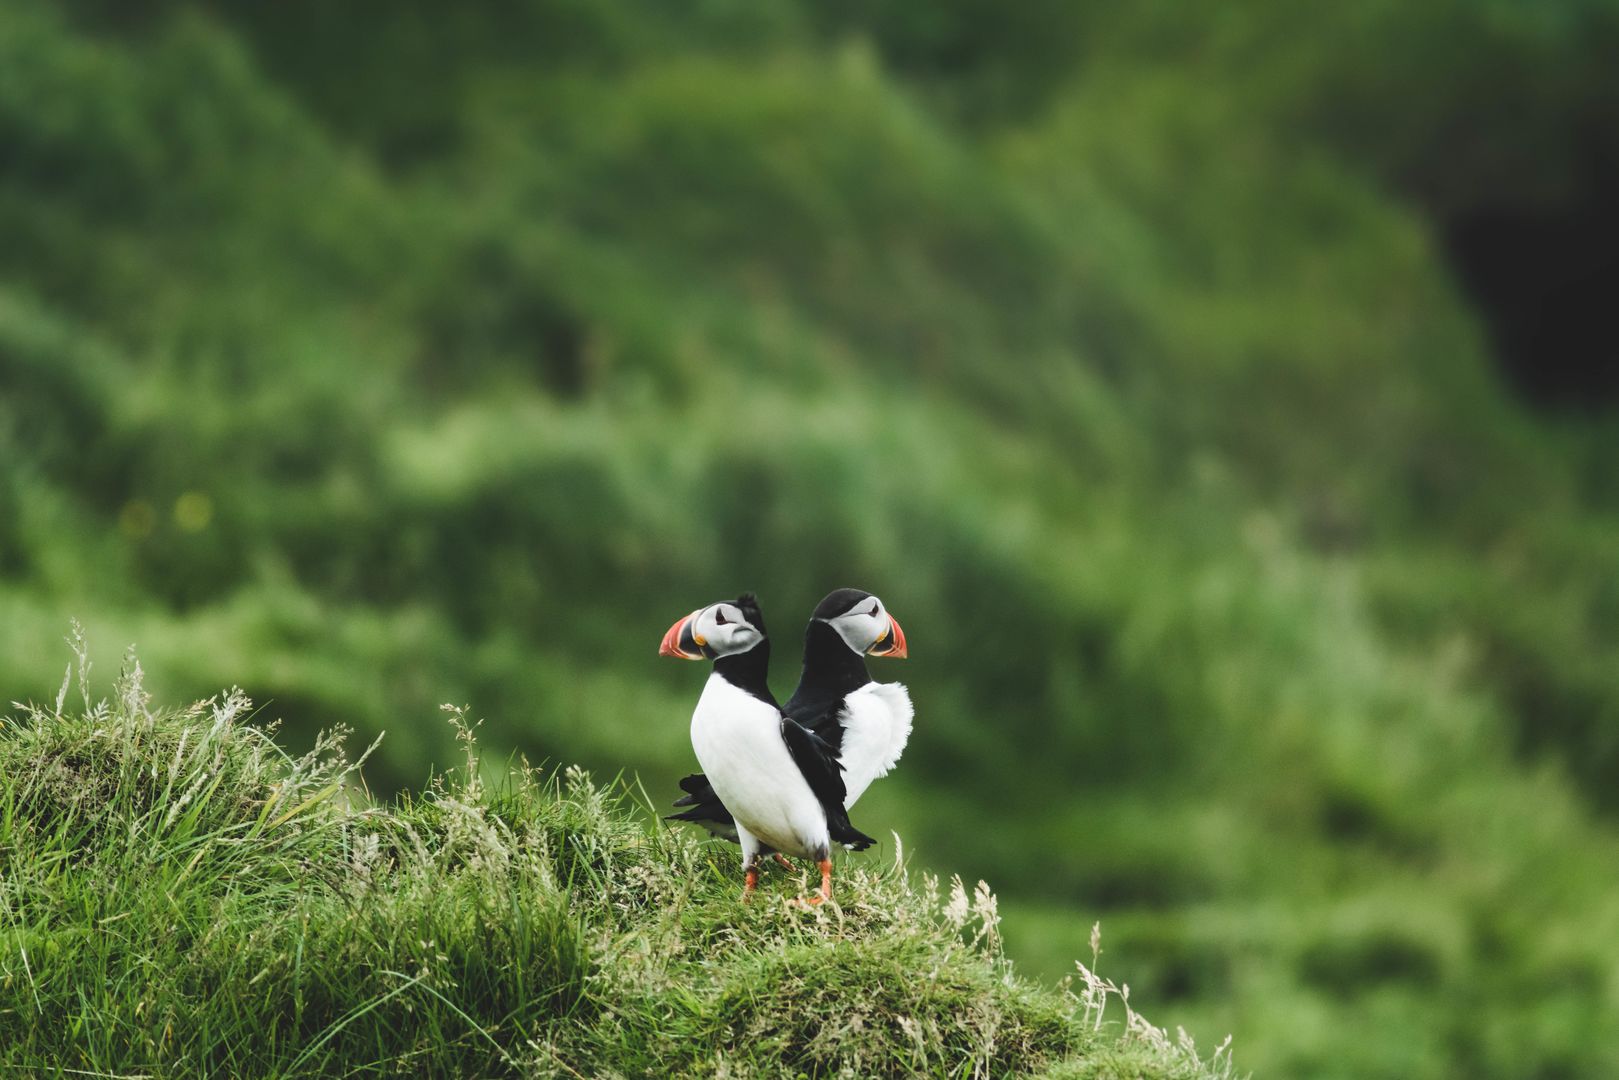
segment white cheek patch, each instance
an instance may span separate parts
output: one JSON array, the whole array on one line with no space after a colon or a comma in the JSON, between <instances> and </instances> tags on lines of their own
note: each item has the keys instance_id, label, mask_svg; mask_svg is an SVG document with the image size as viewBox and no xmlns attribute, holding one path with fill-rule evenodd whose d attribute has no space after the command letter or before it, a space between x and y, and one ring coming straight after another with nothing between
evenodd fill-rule
<instances>
[{"instance_id":1,"label":"white cheek patch","mask_svg":"<svg viewBox=\"0 0 1619 1080\"><path fill-rule=\"evenodd\" d=\"M862 614L847 614L832 620L831 624L851 649L858 653L864 653L874 641L875 635L871 618Z\"/></svg>"},{"instance_id":2,"label":"white cheek patch","mask_svg":"<svg viewBox=\"0 0 1619 1080\"><path fill-rule=\"evenodd\" d=\"M692 620L690 628L694 639L701 645L712 641L717 628L710 610L705 609Z\"/></svg>"},{"instance_id":3,"label":"white cheek patch","mask_svg":"<svg viewBox=\"0 0 1619 1080\"><path fill-rule=\"evenodd\" d=\"M713 635L710 639L710 645L718 655L727 655L745 650L758 643L761 637L751 624L741 623L734 623L716 627Z\"/></svg>"}]
</instances>

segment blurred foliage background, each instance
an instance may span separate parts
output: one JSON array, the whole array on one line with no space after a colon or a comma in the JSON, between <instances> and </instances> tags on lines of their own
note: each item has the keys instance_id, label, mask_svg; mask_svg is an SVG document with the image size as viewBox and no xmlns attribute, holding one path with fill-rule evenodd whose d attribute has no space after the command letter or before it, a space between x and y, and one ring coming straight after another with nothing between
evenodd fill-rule
<instances>
[{"instance_id":1,"label":"blurred foliage background","mask_svg":"<svg viewBox=\"0 0 1619 1080\"><path fill-rule=\"evenodd\" d=\"M243 685L299 748L332 723L389 733L369 780L381 790L418 784L453 752L437 703L472 701L490 746L640 777L659 801L691 762L686 725L701 677L654 654L667 624L702 602L757 588L777 640L777 693L792 689L801 621L825 590L850 583L880 592L908 629L914 659L875 671L912 687L918 727L901 769L861 801L858 825L901 834L918 864L988 879L1001 891L1010 947L1028 971L1060 977L1101 919L1110 974L1207 1043L1233 1031L1240 1065L1267 1076L1597 1077L1619 1072L1619 349L1608 309L1619 285L1619 5L1601 0L1173 4L648 2L148 4L14 0L0 11L0 684L7 699L53 696L69 617L83 618L105 668L128 641L170 701Z\"/></svg>"}]
</instances>

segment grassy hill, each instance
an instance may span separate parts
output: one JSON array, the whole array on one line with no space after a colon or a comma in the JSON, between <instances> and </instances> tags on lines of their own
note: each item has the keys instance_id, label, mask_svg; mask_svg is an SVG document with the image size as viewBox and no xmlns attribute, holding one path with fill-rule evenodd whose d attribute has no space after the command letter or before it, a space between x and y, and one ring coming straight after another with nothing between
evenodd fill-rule
<instances>
[{"instance_id":1,"label":"grassy hill","mask_svg":"<svg viewBox=\"0 0 1619 1080\"><path fill-rule=\"evenodd\" d=\"M343 759L339 732L294 759L250 721L253 706L236 690L177 712L153 708L131 655L111 701L90 703L82 650L78 673L83 700L24 710L0 728L0 849L9 868L0 928L14 951L0 978L0 1065L32 1075L872 1076L876 1075L1197 1078L1231 1075L1229 1055L1214 1054L1210 1063L1133 1012L1126 991L1086 967L1078 992L1040 988L1016 977L1002 955L994 895L913 875L902 861L844 863L836 906L805 912L784 902L806 886L775 873L748 907L740 903L734 851L644 824L578 768L544 778L523 766L504 772L482 769L468 717L450 712L467 758L419 794L380 804L363 795L359 764Z\"/></svg>"},{"instance_id":2,"label":"grassy hill","mask_svg":"<svg viewBox=\"0 0 1619 1080\"><path fill-rule=\"evenodd\" d=\"M525 2L497 15L399 1L384 20L363 6L18 2L0 17L0 689L9 700L54 698L61 626L77 614L102 648L134 641L164 697L181 701L239 681L299 750L332 725L390 734L366 767L379 792L409 790L458 751L432 712L443 699L474 702L491 746L641 779L656 803L688 767L692 672L653 656L663 629L697 604L756 588L778 641L777 692L790 688L798 623L834 585L876 589L907 626L914 659L877 672L910 685L919 719L902 767L861 802L857 825L902 835L918 866L993 882L1021 969L1061 976L1103 919L1125 980L1201 1038L1234 1031L1243 1065L1267 1076L1607 1076L1619 1069L1619 902L1609 886L1619 769L1619 495L1612 410L1553 415L1527 407L1498 372L1489 322L1450 261L1449 230L1482 208L1555 209L1592 184L1613 152L1612 3L1365 4L1310 16L1271 0L1183 6L805 4Z\"/></svg>"}]
</instances>

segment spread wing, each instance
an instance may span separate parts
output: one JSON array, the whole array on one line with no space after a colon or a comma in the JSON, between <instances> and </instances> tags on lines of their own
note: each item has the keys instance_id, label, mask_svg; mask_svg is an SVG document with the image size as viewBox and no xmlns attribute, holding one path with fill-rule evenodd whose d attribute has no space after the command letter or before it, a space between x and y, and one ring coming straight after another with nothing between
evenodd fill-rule
<instances>
[{"instance_id":1,"label":"spread wing","mask_svg":"<svg viewBox=\"0 0 1619 1080\"><path fill-rule=\"evenodd\" d=\"M897 764L911 733L914 709L903 684L870 682L840 698L818 701L790 701L784 711L828 745L842 766L846 789L844 807L851 807L873 781L887 774Z\"/></svg>"},{"instance_id":2,"label":"spread wing","mask_svg":"<svg viewBox=\"0 0 1619 1080\"><path fill-rule=\"evenodd\" d=\"M899 761L911 733L914 710L907 691L902 684L872 682L848 694L835 720L841 734L839 759L843 767L846 790L845 806L852 806L872 781L887 774Z\"/></svg>"},{"instance_id":3,"label":"spread wing","mask_svg":"<svg viewBox=\"0 0 1619 1080\"><path fill-rule=\"evenodd\" d=\"M850 822L844 804L846 790L841 767L833 748L815 732L784 715L781 720L782 737L793 760L825 812L831 838L854 850L862 850L874 843L873 839L855 829Z\"/></svg>"}]
</instances>

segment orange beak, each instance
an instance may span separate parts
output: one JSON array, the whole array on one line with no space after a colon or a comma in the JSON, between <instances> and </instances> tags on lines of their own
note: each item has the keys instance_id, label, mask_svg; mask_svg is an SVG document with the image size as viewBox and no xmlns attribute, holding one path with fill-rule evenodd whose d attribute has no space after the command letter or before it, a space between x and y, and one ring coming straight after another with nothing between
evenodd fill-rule
<instances>
[{"instance_id":1,"label":"orange beak","mask_svg":"<svg viewBox=\"0 0 1619 1080\"><path fill-rule=\"evenodd\" d=\"M868 651L869 655L900 659L907 658L908 652L905 634L899 622L890 614L890 628Z\"/></svg>"},{"instance_id":2,"label":"orange beak","mask_svg":"<svg viewBox=\"0 0 1619 1080\"><path fill-rule=\"evenodd\" d=\"M659 655L691 660L704 660L703 647L707 644L693 632L690 625L697 612L693 612L677 621L665 634L660 645Z\"/></svg>"}]
</instances>

